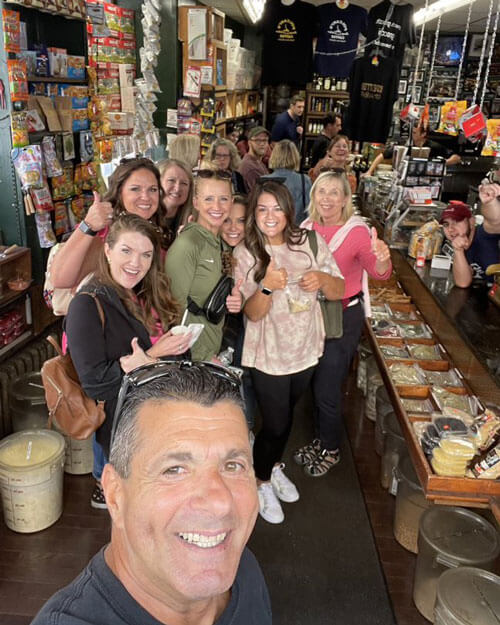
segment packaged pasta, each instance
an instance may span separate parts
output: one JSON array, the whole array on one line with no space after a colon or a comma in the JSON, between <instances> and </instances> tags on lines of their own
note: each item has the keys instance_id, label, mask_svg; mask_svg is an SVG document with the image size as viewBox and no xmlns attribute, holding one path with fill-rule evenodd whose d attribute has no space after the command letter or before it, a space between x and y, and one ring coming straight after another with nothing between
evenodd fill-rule
<instances>
[{"instance_id":1,"label":"packaged pasta","mask_svg":"<svg viewBox=\"0 0 500 625\"><path fill-rule=\"evenodd\" d=\"M29 145L22 148L14 148L11 153L11 157L23 188L25 190L31 187L41 187L43 182L42 171L42 155L40 145Z\"/></svg>"},{"instance_id":2,"label":"packaged pasta","mask_svg":"<svg viewBox=\"0 0 500 625\"><path fill-rule=\"evenodd\" d=\"M16 148L26 147L29 143L29 131L26 112L11 112L12 147Z\"/></svg>"}]
</instances>

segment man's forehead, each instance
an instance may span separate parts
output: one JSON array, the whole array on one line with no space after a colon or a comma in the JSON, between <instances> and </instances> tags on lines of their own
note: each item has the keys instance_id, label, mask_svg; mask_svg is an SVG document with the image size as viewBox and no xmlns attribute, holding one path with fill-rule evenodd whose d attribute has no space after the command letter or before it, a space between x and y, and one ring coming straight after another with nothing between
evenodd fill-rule
<instances>
[{"instance_id":1,"label":"man's forehead","mask_svg":"<svg viewBox=\"0 0 500 625\"><path fill-rule=\"evenodd\" d=\"M187 427L201 420L216 420L219 418L226 418L228 415L240 418L246 423L243 411L240 405L235 402L228 399L220 400L208 405L194 401L182 400L178 400L170 398L159 398L155 399L148 399L138 408L138 417L140 421L146 422L152 419L154 423L159 418L164 426L172 424L182 424Z\"/></svg>"}]
</instances>

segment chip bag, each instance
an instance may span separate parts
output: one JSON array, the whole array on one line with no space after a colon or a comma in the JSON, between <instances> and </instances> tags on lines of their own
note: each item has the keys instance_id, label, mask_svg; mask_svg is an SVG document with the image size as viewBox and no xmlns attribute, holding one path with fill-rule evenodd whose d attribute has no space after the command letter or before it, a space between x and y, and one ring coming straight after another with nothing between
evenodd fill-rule
<instances>
[{"instance_id":1,"label":"chip bag","mask_svg":"<svg viewBox=\"0 0 500 625\"><path fill-rule=\"evenodd\" d=\"M487 121L487 128L488 134L484 145L481 154L483 156L498 156L500 153L500 119L491 119Z\"/></svg>"},{"instance_id":2,"label":"chip bag","mask_svg":"<svg viewBox=\"0 0 500 625\"><path fill-rule=\"evenodd\" d=\"M458 136L459 129L458 120L465 112L467 108L467 101L448 101L441 108L440 122L438 127L437 132L454 136Z\"/></svg>"}]
</instances>

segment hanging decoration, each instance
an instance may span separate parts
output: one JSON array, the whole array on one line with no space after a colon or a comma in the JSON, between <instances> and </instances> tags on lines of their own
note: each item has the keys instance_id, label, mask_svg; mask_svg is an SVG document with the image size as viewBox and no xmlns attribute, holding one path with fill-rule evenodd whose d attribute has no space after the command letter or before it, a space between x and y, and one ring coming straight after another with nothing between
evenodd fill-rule
<instances>
[{"instance_id":1,"label":"hanging decoration","mask_svg":"<svg viewBox=\"0 0 500 625\"><path fill-rule=\"evenodd\" d=\"M470 26L472 7L475 0L470 0L467 19L465 28L461 54L457 76L457 80L455 88L454 100L458 99L461 77L466 50Z\"/></svg>"},{"instance_id":2,"label":"hanging decoration","mask_svg":"<svg viewBox=\"0 0 500 625\"><path fill-rule=\"evenodd\" d=\"M440 14L437 21L433 51L431 59L431 63L430 67L426 93L425 97L425 101L427 101L429 97L432 79L433 77L435 62L437 52L437 48L440 31L442 14Z\"/></svg>"},{"instance_id":3,"label":"hanging decoration","mask_svg":"<svg viewBox=\"0 0 500 625\"><path fill-rule=\"evenodd\" d=\"M482 155L487 156L496 156L500 155L500 119L491 119L487 121L487 137L482 151ZM499 19L500 7L500 0L498 0L493 30L491 36L490 49L484 78L480 104L481 111L483 106L493 53L496 37Z\"/></svg>"}]
</instances>

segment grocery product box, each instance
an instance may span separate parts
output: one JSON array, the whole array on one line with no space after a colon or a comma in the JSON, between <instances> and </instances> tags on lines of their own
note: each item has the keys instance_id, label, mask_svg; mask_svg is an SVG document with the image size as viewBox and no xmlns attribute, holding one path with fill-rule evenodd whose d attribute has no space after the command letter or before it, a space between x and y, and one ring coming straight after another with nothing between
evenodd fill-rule
<instances>
[{"instance_id":1,"label":"grocery product box","mask_svg":"<svg viewBox=\"0 0 500 625\"><path fill-rule=\"evenodd\" d=\"M67 50L61 48L49 47L48 50L50 75L56 77L67 77Z\"/></svg>"},{"instance_id":2,"label":"grocery product box","mask_svg":"<svg viewBox=\"0 0 500 625\"><path fill-rule=\"evenodd\" d=\"M72 128L73 132L84 130L89 130L89 121L88 116L87 109L73 109L72 114Z\"/></svg>"},{"instance_id":3,"label":"grocery product box","mask_svg":"<svg viewBox=\"0 0 500 625\"><path fill-rule=\"evenodd\" d=\"M81 56L67 55L67 77L80 80L85 80L85 57Z\"/></svg>"},{"instance_id":4,"label":"grocery product box","mask_svg":"<svg viewBox=\"0 0 500 625\"><path fill-rule=\"evenodd\" d=\"M121 135L125 135L132 134L134 125L134 115L129 112L111 112L107 114L113 134Z\"/></svg>"}]
</instances>

